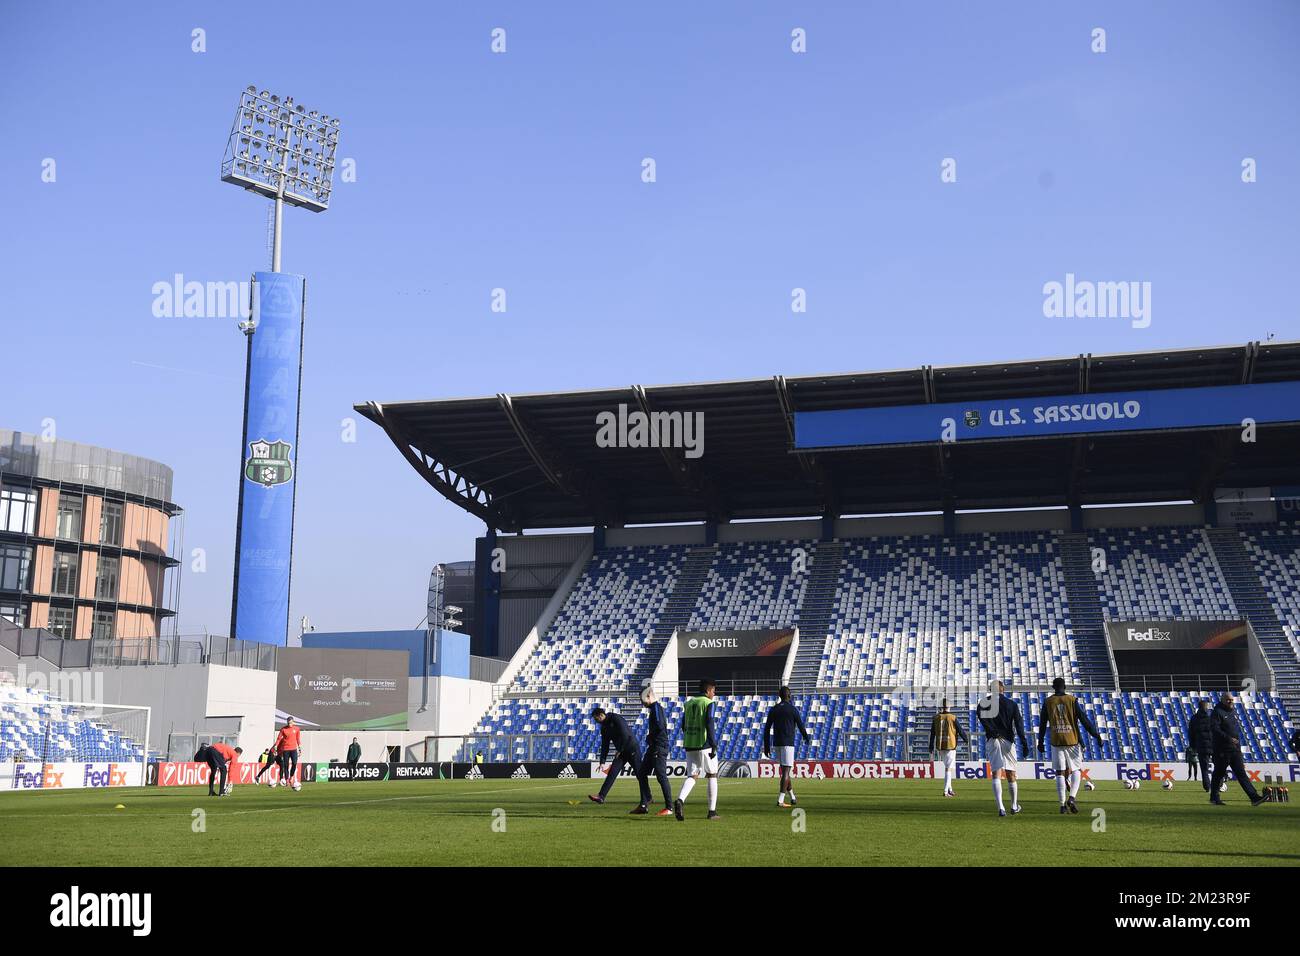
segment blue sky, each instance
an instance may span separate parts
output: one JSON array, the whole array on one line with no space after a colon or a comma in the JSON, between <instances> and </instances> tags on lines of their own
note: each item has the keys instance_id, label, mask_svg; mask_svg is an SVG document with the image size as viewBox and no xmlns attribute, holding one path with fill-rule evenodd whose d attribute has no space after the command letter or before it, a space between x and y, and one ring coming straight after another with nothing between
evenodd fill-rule
<instances>
[{"instance_id":1,"label":"blue sky","mask_svg":"<svg viewBox=\"0 0 1300 956\"><path fill-rule=\"evenodd\" d=\"M1283 3L943 3L473 4L271 4L264 18L301 41L284 49L243 23L230 3L7 4L0 8L0 211L0 260L7 306L0 346L3 425L34 432L52 417L61 437L154 457L176 469L175 499L186 509L185 548L206 551L207 571L184 575L180 627L228 630L244 354L233 320L153 317L151 286L178 273L203 282L241 279L266 266L266 203L217 179L239 91L250 82L343 118L340 156L356 159L357 182L338 184L328 213L287 212L283 269L307 275L308 299L293 609L323 629L405 627L420 621L429 566L468 557L482 526L426 487L377 429L361 420L355 444L339 437L353 403L1002 360L1300 337L1294 277L1300 257L1300 5ZM1042 285L1070 273L1090 280L1151 282L1151 321L1044 318ZM807 289L808 312L791 313L792 288ZM808 53L791 53L790 31L806 29ZM957 183L940 183L940 162L957 160ZM1257 160L1258 182L1241 183L1243 158ZM507 290L507 313L489 310L494 287ZM507 53L492 54L490 32L505 28ZM656 160L657 183L641 182L642 158ZM1093 28L1106 29L1106 53L1090 51ZM206 53L191 52L192 29L206 30ZM44 159L56 160L57 181L41 182Z\"/></svg>"}]
</instances>

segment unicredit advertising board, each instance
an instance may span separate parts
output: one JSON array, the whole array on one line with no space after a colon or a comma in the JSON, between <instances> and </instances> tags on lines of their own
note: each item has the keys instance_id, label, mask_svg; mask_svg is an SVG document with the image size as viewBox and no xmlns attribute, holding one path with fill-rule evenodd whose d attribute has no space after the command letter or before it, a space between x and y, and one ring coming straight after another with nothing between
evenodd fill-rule
<instances>
[{"instance_id":1,"label":"unicredit advertising board","mask_svg":"<svg viewBox=\"0 0 1300 956\"><path fill-rule=\"evenodd\" d=\"M818 449L979 440L1014 439L1062 435L1243 425L1246 419L1262 424L1300 421L1300 381L1247 385L1153 390L946 403L795 412L795 448Z\"/></svg>"},{"instance_id":2,"label":"unicredit advertising board","mask_svg":"<svg viewBox=\"0 0 1300 956\"><path fill-rule=\"evenodd\" d=\"M281 648L277 655L277 708L279 720L291 715L304 728L318 730L403 730L407 729L409 656L408 651L365 650L325 648Z\"/></svg>"},{"instance_id":3,"label":"unicredit advertising board","mask_svg":"<svg viewBox=\"0 0 1300 956\"><path fill-rule=\"evenodd\" d=\"M1112 648L1117 651L1140 650L1229 650L1246 647L1248 625L1243 621L1221 621L1143 620L1124 622L1107 621L1106 628Z\"/></svg>"}]
</instances>

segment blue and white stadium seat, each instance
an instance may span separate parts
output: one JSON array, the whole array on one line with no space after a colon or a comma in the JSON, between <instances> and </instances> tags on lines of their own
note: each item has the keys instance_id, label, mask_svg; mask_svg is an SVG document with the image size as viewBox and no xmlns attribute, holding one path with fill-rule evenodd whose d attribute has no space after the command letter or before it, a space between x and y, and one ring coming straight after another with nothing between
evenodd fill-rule
<instances>
[{"instance_id":1,"label":"blue and white stadium seat","mask_svg":"<svg viewBox=\"0 0 1300 956\"><path fill-rule=\"evenodd\" d=\"M620 684L635 668L676 580L687 549L675 546L637 546L605 549L596 552L542 641L515 679L516 690L539 689L552 690Z\"/></svg>"},{"instance_id":2,"label":"blue and white stadium seat","mask_svg":"<svg viewBox=\"0 0 1300 956\"><path fill-rule=\"evenodd\" d=\"M954 537L877 537L847 542L838 604L824 652L819 682L822 686L866 686L931 685L942 682L985 683L993 677L1016 683L1058 676L1077 677L1063 578L1050 532L958 535Z\"/></svg>"},{"instance_id":3,"label":"blue and white stadium seat","mask_svg":"<svg viewBox=\"0 0 1300 956\"><path fill-rule=\"evenodd\" d=\"M1221 620L1240 617L1209 543L1200 527L1129 528L1090 532L1089 538L1092 548L1102 548L1106 561L1105 570L1098 575L1101 603L1106 619L1115 620L1171 619Z\"/></svg>"},{"instance_id":4,"label":"blue and white stadium seat","mask_svg":"<svg viewBox=\"0 0 1300 956\"><path fill-rule=\"evenodd\" d=\"M0 762L22 761L41 762L140 762L143 758L143 748L131 739L80 715L79 708L70 707L42 692L12 685L0 686Z\"/></svg>"},{"instance_id":5,"label":"blue and white stadium seat","mask_svg":"<svg viewBox=\"0 0 1300 956\"><path fill-rule=\"evenodd\" d=\"M1300 657L1300 525L1291 524L1268 527L1255 527L1243 532L1243 543L1281 626L1296 654Z\"/></svg>"},{"instance_id":6,"label":"blue and white stadium seat","mask_svg":"<svg viewBox=\"0 0 1300 956\"><path fill-rule=\"evenodd\" d=\"M788 627L797 625L799 609L809 575L806 570L796 572L793 557L797 548L807 556L812 553L815 542L799 540L780 541L728 543L719 547L687 629L696 630L757 629Z\"/></svg>"}]
</instances>

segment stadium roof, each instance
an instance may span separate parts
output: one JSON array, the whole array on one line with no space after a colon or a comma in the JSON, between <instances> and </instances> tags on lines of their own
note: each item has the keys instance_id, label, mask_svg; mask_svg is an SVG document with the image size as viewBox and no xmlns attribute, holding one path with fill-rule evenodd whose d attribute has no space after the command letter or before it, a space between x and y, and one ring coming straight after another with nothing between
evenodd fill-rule
<instances>
[{"instance_id":1,"label":"stadium roof","mask_svg":"<svg viewBox=\"0 0 1300 956\"><path fill-rule=\"evenodd\" d=\"M417 472L442 495L499 530L762 518L1210 499L1216 487L1255 487L1300 484L1300 424L1260 425L1260 441L1242 443L1238 426L883 446L812 452L794 449L794 412L1300 380L1300 341L1223 347L874 372L646 387L631 386L568 392L459 399L357 404L355 409L383 428ZM622 405L647 412L703 412L706 430L703 456L691 459L680 449L597 447L596 416Z\"/></svg>"}]
</instances>

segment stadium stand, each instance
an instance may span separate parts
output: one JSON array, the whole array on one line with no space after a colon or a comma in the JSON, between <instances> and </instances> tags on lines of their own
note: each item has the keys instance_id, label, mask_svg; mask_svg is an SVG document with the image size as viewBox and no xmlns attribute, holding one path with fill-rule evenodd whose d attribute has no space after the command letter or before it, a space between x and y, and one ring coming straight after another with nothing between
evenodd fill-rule
<instances>
[{"instance_id":1,"label":"stadium stand","mask_svg":"<svg viewBox=\"0 0 1300 956\"><path fill-rule=\"evenodd\" d=\"M928 537L870 538L847 543L837 609L825 651L819 682L820 686L925 685L944 679L983 684L995 676L1013 682L1040 680L1058 674L1077 680L1063 580L1051 533L1035 532Z\"/></svg>"},{"instance_id":2,"label":"stadium stand","mask_svg":"<svg viewBox=\"0 0 1300 956\"><path fill-rule=\"evenodd\" d=\"M636 726L641 709L632 689L651 674L674 630L800 626L802 636L791 679L815 742L808 755L829 759L916 759L934 704L912 707L898 688L959 682L974 686L996 676L1013 685L1042 684L1061 674L1072 683L1108 740L1103 752L1087 741L1084 752L1092 759L1180 761L1186 745L1185 726L1199 696L1195 693L1119 693L1112 688L1103 624L1105 619L1249 617L1258 632L1271 616L1279 635L1268 652L1276 672L1300 668L1300 535L1294 527L1267 526L1247 531L1178 526L1097 530L1082 535L1041 531L925 536L881 536L820 543L800 540L730 543L698 548L665 545L606 548L594 554L550 629L509 688L480 721L476 746L495 759L595 759L600 737L588 714L597 703L620 710ZM1291 729L1284 685L1279 693L1244 694L1239 707L1247 733L1248 760L1286 760ZM728 760L760 757L763 716L776 698L751 694L719 697L720 754ZM1035 735L1042 693L1020 693L1029 735ZM799 546L814 556L808 572L793 573L789 556ZM983 740L972 713L968 718L977 757L983 757ZM1106 569L1092 575L1092 548L1104 549ZM664 700L673 727L681 718L678 700ZM1247 599L1252 578L1261 598ZM1241 550L1240 560L1231 555L1233 539Z\"/></svg>"},{"instance_id":3,"label":"stadium stand","mask_svg":"<svg viewBox=\"0 0 1300 956\"><path fill-rule=\"evenodd\" d=\"M686 556L686 548L671 546L636 546L603 549L595 554L537 650L516 678L517 687L549 690L624 685L630 674L635 673Z\"/></svg>"},{"instance_id":4,"label":"stadium stand","mask_svg":"<svg viewBox=\"0 0 1300 956\"><path fill-rule=\"evenodd\" d=\"M1300 526L1292 525L1253 526L1239 531L1231 529L1210 533L1235 590L1240 592L1236 603L1245 611L1272 666L1279 693L1287 704L1289 713L1300 713Z\"/></svg>"},{"instance_id":5,"label":"stadium stand","mask_svg":"<svg viewBox=\"0 0 1300 956\"><path fill-rule=\"evenodd\" d=\"M814 541L780 540L765 542L745 542L720 545L688 624L690 630L775 628L796 626L808 574L794 571L792 556L797 548L807 555L813 551Z\"/></svg>"},{"instance_id":6,"label":"stadium stand","mask_svg":"<svg viewBox=\"0 0 1300 956\"><path fill-rule=\"evenodd\" d=\"M72 761L97 762L137 762L143 760L143 748L135 741L80 715L76 709L41 691L11 685L0 687L0 761L24 760L46 762Z\"/></svg>"},{"instance_id":7,"label":"stadium stand","mask_svg":"<svg viewBox=\"0 0 1300 956\"><path fill-rule=\"evenodd\" d=\"M1128 528L1094 532L1089 537L1092 547L1101 549L1105 557L1105 569L1098 576L1102 606L1106 618L1121 620L1168 619L1231 619L1239 616L1230 592L1203 529L1190 527Z\"/></svg>"}]
</instances>

